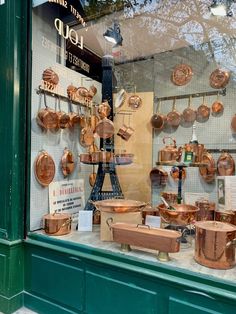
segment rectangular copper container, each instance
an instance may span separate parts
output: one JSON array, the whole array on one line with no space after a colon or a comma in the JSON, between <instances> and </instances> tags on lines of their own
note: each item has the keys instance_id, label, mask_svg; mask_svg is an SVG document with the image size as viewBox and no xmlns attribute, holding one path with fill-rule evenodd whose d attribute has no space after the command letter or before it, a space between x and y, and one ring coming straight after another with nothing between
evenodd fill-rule
<instances>
[{"instance_id":1,"label":"rectangular copper container","mask_svg":"<svg viewBox=\"0 0 236 314\"><path fill-rule=\"evenodd\" d=\"M116 223L111 225L113 232L113 241L123 244L127 244L150 249L158 250L162 252L167 252L174 253L179 251L180 247L180 241L181 233L176 231L157 228L151 228L145 225L140 225L121 223Z\"/></svg>"}]
</instances>

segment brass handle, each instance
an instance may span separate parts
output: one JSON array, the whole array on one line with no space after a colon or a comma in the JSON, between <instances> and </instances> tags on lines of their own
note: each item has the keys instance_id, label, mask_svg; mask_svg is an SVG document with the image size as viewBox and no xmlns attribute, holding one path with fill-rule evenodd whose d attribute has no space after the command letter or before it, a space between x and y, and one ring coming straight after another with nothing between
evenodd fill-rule
<instances>
[{"instance_id":1,"label":"brass handle","mask_svg":"<svg viewBox=\"0 0 236 314\"><path fill-rule=\"evenodd\" d=\"M146 228L146 226L149 230L150 228L150 226L148 225L137 224L136 228Z\"/></svg>"}]
</instances>

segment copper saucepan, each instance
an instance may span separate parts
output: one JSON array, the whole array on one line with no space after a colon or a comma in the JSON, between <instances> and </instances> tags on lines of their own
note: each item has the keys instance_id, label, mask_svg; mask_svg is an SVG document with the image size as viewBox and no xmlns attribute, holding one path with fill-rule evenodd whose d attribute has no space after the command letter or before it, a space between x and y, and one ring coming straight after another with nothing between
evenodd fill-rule
<instances>
[{"instance_id":1,"label":"copper saucepan","mask_svg":"<svg viewBox=\"0 0 236 314\"><path fill-rule=\"evenodd\" d=\"M174 99L173 102L172 111L167 114L167 124L170 126L174 127L178 127L181 121L181 115L176 109L176 99Z\"/></svg>"},{"instance_id":2,"label":"copper saucepan","mask_svg":"<svg viewBox=\"0 0 236 314\"><path fill-rule=\"evenodd\" d=\"M203 100L202 104L198 107L197 111L197 115L196 120L199 122L205 122L209 119L210 113L210 109L206 103L205 102L205 96L203 96Z\"/></svg>"},{"instance_id":3,"label":"copper saucepan","mask_svg":"<svg viewBox=\"0 0 236 314\"><path fill-rule=\"evenodd\" d=\"M195 223L196 232L195 247L195 260L200 264L210 268L219 269L227 269L232 268L235 264L235 256L236 234L236 226L226 223L219 222L215 221L201 221Z\"/></svg>"},{"instance_id":4,"label":"copper saucepan","mask_svg":"<svg viewBox=\"0 0 236 314\"><path fill-rule=\"evenodd\" d=\"M156 113L152 115L150 122L153 128L157 130L162 130L165 124L166 120L166 116L161 114L160 112L161 108L161 101L159 101L157 105L157 109Z\"/></svg>"},{"instance_id":5,"label":"copper saucepan","mask_svg":"<svg viewBox=\"0 0 236 314\"><path fill-rule=\"evenodd\" d=\"M106 118L101 119L96 126L95 131L100 138L106 139L112 137L114 134L114 126L113 122L109 119L105 117Z\"/></svg>"},{"instance_id":6,"label":"copper saucepan","mask_svg":"<svg viewBox=\"0 0 236 314\"><path fill-rule=\"evenodd\" d=\"M218 92L216 101L214 101L211 108L212 114L213 116L217 116L223 113L224 109L224 105L223 105L222 101L219 100L219 94Z\"/></svg>"},{"instance_id":7,"label":"copper saucepan","mask_svg":"<svg viewBox=\"0 0 236 314\"><path fill-rule=\"evenodd\" d=\"M44 91L44 104L45 108L41 108L38 113L36 119L37 122L39 126L46 130L54 130L58 129L59 119L56 111L48 107L46 101L46 94Z\"/></svg>"},{"instance_id":8,"label":"copper saucepan","mask_svg":"<svg viewBox=\"0 0 236 314\"><path fill-rule=\"evenodd\" d=\"M191 123L193 123L196 119L197 115L196 111L192 108L191 107L191 102L192 98L190 95L189 99L188 106L183 112L182 115L184 122Z\"/></svg>"}]
</instances>

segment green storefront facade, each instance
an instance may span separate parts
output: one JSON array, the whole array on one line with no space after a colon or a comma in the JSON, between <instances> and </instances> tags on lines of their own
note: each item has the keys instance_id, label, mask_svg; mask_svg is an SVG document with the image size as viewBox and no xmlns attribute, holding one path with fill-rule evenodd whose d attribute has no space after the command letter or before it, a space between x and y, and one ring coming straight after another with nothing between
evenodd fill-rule
<instances>
[{"instance_id":1,"label":"green storefront facade","mask_svg":"<svg viewBox=\"0 0 236 314\"><path fill-rule=\"evenodd\" d=\"M6 0L0 7L0 36L1 40L0 59L1 100L0 111L0 145L1 149L0 214L0 311L9 314L24 306L43 314L56 313L118 314L185 313L215 313L230 314L236 312L236 283L196 273L192 271L170 267L166 264L158 264L151 262L146 262L135 258L67 241L62 241L29 231L29 211L30 145L30 130L31 54L31 1L23 0Z\"/></svg>"}]
</instances>

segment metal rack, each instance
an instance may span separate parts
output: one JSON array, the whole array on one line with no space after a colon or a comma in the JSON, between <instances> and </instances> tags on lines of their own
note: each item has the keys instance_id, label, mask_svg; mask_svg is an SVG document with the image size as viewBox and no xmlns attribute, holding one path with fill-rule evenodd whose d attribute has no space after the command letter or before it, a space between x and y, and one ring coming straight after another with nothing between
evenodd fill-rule
<instances>
[{"instance_id":1,"label":"metal rack","mask_svg":"<svg viewBox=\"0 0 236 314\"><path fill-rule=\"evenodd\" d=\"M214 91L203 92L190 94L181 95L177 95L164 97L155 97L154 99L158 101L162 101L173 100L189 98L191 97L194 98L208 96L213 96L217 95L226 96L226 88L223 89Z\"/></svg>"},{"instance_id":2,"label":"metal rack","mask_svg":"<svg viewBox=\"0 0 236 314\"><path fill-rule=\"evenodd\" d=\"M214 148L212 149L208 149L206 150L210 153L236 153L236 149L220 149Z\"/></svg>"},{"instance_id":3,"label":"metal rack","mask_svg":"<svg viewBox=\"0 0 236 314\"><path fill-rule=\"evenodd\" d=\"M45 89L40 86L38 87L40 88L36 89L36 92L38 95L43 94L48 95L53 97L57 97L61 99L60 100L67 102L69 101L71 103L75 105L77 105L79 106L88 108L90 106L89 102L88 104L84 104L71 99L71 98L65 96L55 92L56 91L51 91L47 89Z\"/></svg>"}]
</instances>

